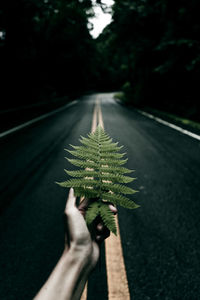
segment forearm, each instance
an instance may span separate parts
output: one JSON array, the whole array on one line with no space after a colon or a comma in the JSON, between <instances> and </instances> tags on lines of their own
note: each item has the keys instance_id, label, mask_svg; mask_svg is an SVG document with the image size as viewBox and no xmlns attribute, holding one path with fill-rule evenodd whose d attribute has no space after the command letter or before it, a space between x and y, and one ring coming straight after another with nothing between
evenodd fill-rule
<instances>
[{"instance_id":1,"label":"forearm","mask_svg":"<svg viewBox=\"0 0 200 300\"><path fill-rule=\"evenodd\" d=\"M64 252L56 266L47 281L33 300L76 300L80 299L81 294L88 277L91 268L87 259L74 255L73 251L67 251L69 252Z\"/></svg>"}]
</instances>

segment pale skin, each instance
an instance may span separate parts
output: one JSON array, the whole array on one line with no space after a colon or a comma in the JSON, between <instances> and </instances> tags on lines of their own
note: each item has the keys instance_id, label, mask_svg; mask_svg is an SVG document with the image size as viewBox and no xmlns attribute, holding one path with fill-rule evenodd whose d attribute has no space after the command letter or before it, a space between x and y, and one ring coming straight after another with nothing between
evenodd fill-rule
<instances>
[{"instance_id":1,"label":"pale skin","mask_svg":"<svg viewBox=\"0 0 200 300\"><path fill-rule=\"evenodd\" d=\"M88 204L88 200L84 199L77 209L76 204L76 198L74 195L74 191L71 187L68 197L65 209L65 223L66 229L64 250L57 264L46 282L33 300L79 300L82 294L85 284L90 273L95 266L99 258L99 243L108 237L110 233L100 220L94 224L93 233L94 238L92 238L85 221L84 217ZM108 204L111 211L115 214L117 213L117 209L112 204Z\"/></svg>"}]
</instances>

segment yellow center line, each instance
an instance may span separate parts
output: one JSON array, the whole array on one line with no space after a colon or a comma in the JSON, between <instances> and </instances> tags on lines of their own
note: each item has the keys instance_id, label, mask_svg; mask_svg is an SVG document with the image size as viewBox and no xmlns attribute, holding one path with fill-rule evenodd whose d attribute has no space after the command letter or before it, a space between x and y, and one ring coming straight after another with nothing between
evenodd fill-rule
<instances>
[{"instance_id":1,"label":"yellow center line","mask_svg":"<svg viewBox=\"0 0 200 300\"><path fill-rule=\"evenodd\" d=\"M127 277L126 273L124 260L120 234L119 227L118 217L115 216L117 227L117 238L112 232L109 238L105 240L106 267L107 271L108 294L108 300L130 300L130 295L128 285ZM99 116L99 123L104 129L103 118L101 108L99 103L99 108L98 112Z\"/></svg>"},{"instance_id":2,"label":"yellow center line","mask_svg":"<svg viewBox=\"0 0 200 300\"><path fill-rule=\"evenodd\" d=\"M117 237L111 233L110 237L105 240L105 248L106 264L107 276L108 296L108 300L130 300L130 296L127 277L126 273L124 260L120 234L119 227L118 217L115 215L117 227ZM93 116L92 127L92 132L94 132L96 128L97 124L97 115L98 119L100 125L104 128L103 118L100 104L99 100L96 100ZM86 286L82 295L81 300L87 300L87 286Z\"/></svg>"},{"instance_id":3,"label":"yellow center line","mask_svg":"<svg viewBox=\"0 0 200 300\"><path fill-rule=\"evenodd\" d=\"M84 288L84 290L80 299L81 300L86 300L87 298L87 290L88 282L86 282L86 284Z\"/></svg>"},{"instance_id":4,"label":"yellow center line","mask_svg":"<svg viewBox=\"0 0 200 300\"><path fill-rule=\"evenodd\" d=\"M97 102L98 108L98 118L100 126L104 129L104 125L103 120L101 108L99 101Z\"/></svg>"},{"instance_id":5,"label":"yellow center line","mask_svg":"<svg viewBox=\"0 0 200 300\"><path fill-rule=\"evenodd\" d=\"M94 132L96 130L97 124L98 108L98 100L96 99L94 108L92 121L91 132ZM87 295L88 281L86 284L80 300L85 300L87 299ZM82 197L82 199L80 201L84 199Z\"/></svg>"},{"instance_id":6,"label":"yellow center line","mask_svg":"<svg viewBox=\"0 0 200 300\"><path fill-rule=\"evenodd\" d=\"M98 100L96 100L94 109L93 113L93 117L92 122L91 132L94 132L96 130L97 124L97 118L98 104Z\"/></svg>"}]
</instances>

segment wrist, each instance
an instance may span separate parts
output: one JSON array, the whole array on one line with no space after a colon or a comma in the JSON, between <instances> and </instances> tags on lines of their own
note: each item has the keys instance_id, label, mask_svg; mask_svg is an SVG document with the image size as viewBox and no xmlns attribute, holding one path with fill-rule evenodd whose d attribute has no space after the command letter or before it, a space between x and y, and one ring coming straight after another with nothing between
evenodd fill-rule
<instances>
[{"instance_id":1,"label":"wrist","mask_svg":"<svg viewBox=\"0 0 200 300\"><path fill-rule=\"evenodd\" d=\"M72 246L68 251L65 249L62 254L56 266L45 284L39 293L34 299L36 300L47 299L57 299L64 300L80 299L74 296L78 290L81 294L80 286L84 287L84 285L87 280L89 274L91 270L89 261L86 258L86 256L78 256L77 250L75 252ZM64 291L67 291L67 296L66 294Z\"/></svg>"},{"instance_id":2,"label":"wrist","mask_svg":"<svg viewBox=\"0 0 200 300\"><path fill-rule=\"evenodd\" d=\"M92 260L92 251L91 247L78 247L73 245L69 248L71 249L64 249L61 259L64 265L66 264L69 265L73 266L79 269L81 273L82 270L86 271L90 271L92 266L91 262Z\"/></svg>"}]
</instances>

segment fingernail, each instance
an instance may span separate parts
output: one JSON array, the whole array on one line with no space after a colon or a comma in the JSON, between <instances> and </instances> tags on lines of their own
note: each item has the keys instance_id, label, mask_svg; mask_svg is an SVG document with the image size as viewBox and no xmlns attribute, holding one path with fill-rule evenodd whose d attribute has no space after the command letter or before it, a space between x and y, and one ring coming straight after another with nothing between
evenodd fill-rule
<instances>
[{"instance_id":1,"label":"fingernail","mask_svg":"<svg viewBox=\"0 0 200 300\"><path fill-rule=\"evenodd\" d=\"M117 208L111 204L110 203L109 207L112 212L116 214L117 212Z\"/></svg>"},{"instance_id":2,"label":"fingernail","mask_svg":"<svg viewBox=\"0 0 200 300\"><path fill-rule=\"evenodd\" d=\"M74 196L74 189L71 187L69 192L71 196Z\"/></svg>"},{"instance_id":3,"label":"fingernail","mask_svg":"<svg viewBox=\"0 0 200 300\"><path fill-rule=\"evenodd\" d=\"M103 227L103 225L102 224L98 224L97 226L97 230L100 231L102 231Z\"/></svg>"},{"instance_id":4,"label":"fingernail","mask_svg":"<svg viewBox=\"0 0 200 300\"><path fill-rule=\"evenodd\" d=\"M97 235L96 238L97 241L100 241L101 237L102 236Z\"/></svg>"}]
</instances>

